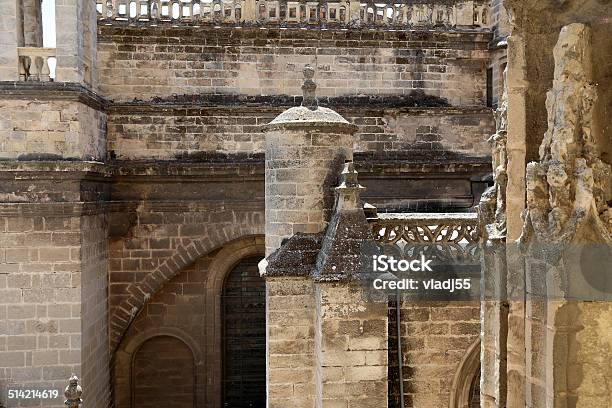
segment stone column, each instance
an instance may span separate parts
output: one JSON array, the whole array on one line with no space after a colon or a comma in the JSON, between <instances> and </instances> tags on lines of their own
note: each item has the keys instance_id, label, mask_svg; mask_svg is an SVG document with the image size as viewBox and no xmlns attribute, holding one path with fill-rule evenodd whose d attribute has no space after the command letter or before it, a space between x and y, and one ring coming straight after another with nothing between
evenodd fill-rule
<instances>
[{"instance_id":1,"label":"stone column","mask_svg":"<svg viewBox=\"0 0 612 408\"><path fill-rule=\"evenodd\" d=\"M43 43L42 18L42 11L41 6L42 0L22 0L23 21L24 46L29 47L42 47Z\"/></svg>"},{"instance_id":2,"label":"stone column","mask_svg":"<svg viewBox=\"0 0 612 408\"><path fill-rule=\"evenodd\" d=\"M242 3L243 5L241 12L241 21L253 22L258 18L257 1L255 0L247 0Z\"/></svg>"},{"instance_id":3,"label":"stone column","mask_svg":"<svg viewBox=\"0 0 612 408\"><path fill-rule=\"evenodd\" d=\"M56 38L57 58L56 81L82 83L95 88L96 76L95 72L97 39L97 18L96 5L94 1L64 0L56 3Z\"/></svg>"},{"instance_id":4,"label":"stone column","mask_svg":"<svg viewBox=\"0 0 612 408\"><path fill-rule=\"evenodd\" d=\"M495 114L496 120L496 132L489 140L492 145L492 156L495 184L483 194L479 205L480 227L483 235L481 243L482 258L481 267L481 385L481 408L495 408L506 407L506 351L508 307L506 289L507 282L506 243L506 229L507 223L506 212L507 160L507 119L508 97L506 86Z\"/></svg>"},{"instance_id":5,"label":"stone column","mask_svg":"<svg viewBox=\"0 0 612 408\"><path fill-rule=\"evenodd\" d=\"M12 0L0 0L0 9L3 11L0 14L0 79L8 81L16 81L19 79L18 68L18 60L17 47L23 45L22 16L22 8L19 3Z\"/></svg>"}]
</instances>

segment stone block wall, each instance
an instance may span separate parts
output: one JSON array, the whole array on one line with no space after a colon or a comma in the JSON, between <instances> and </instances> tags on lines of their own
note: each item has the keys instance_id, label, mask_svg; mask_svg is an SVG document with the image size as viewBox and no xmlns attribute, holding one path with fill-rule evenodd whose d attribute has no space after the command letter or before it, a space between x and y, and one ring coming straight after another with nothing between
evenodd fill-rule
<instances>
[{"instance_id":1,"label":"stone block wall","mask_svg":"<svg viewBox=\"0 0 612 408\"><path fill-rule=\"evenodd\" d=\"M480 32L423 31L419 32L288 30L271 29L191 27L145 27L107 26L101 25L98 36L98 55L100 70L100 89L108 98L118 101L164 99L183 94L300 95L301 73L304 64L312 64L317 70L318 95L334 97L350 95L408 95L416 91L445 100L453 106L483 106L485 99L485 68L488 57L487 46L491 34Z\"/></svg>"},{"instance_id":2,"label":"stone block wall","mask_svg":"<svg viewBox=\"0 0 612 408\"><path fill-rule=\"evenodd\" d=\"M127 331L115 354L113 382L114 386L115 406L122 407L158 406L159 401L196 401L198 407L220 407L223 391L223 365L224 353L222 296L225 281L231 271L244 259L263 257L263 236L249 236L236 239L201 256L161 284L159 290L152 294ZM174 365L168 365L167 360L174 355L173 346L186 366L192 365L191 373ZM149 393L159 393L154 400L145 396ZM160 372L173 376L169 380ZM135 405L131 404L131 397L135 397ZM141 353L141 348L146 346L145 353ZM257 267L250 263L249 268Z\"/></svg>"},{"instance_id":3,"label":"stone block wall","mask_svg":"<svg viewBox=\"0 0 612 408\"><path fill-rule=\"evenodd\" d=\"M289 405L302 408L309 408L315 405L315 377L316 373L314 349L315 345L315 307L314 284L310 278L289 278L266 278L266 285L268 346L268 407L273 408L283 408Z\"/></svg>"},{"instance_id":4,"label":"stone block wall","mask_svg":"<svg viewBox=\"0 0 612 408\"><path fill-rule=\"evenodd\" d=\"M342 407L387 407L388 339L387 303L365 300L362 287L350 286L346 283L334 284L319 283L316 288L317 308L316 344L317 372L317 407L337 406Z\"/></svg>"},{"instance_id":5,"label":"stone block wall","mask_svg":"<svg viewBox=\"0 0 612 408\"><path fill-rule=\"evenodd\" d=\"M316 233L324 231L333 211L335 197L333 189L337 184L338 175L345 161L352 159L352 135L335 124L336 128L307 131L305 127L298 129L272 129L266 133L265 211L266 229L266 254L269 255L281 246L283 239L289 238L298 233Z\"/></svg>"},{"instance_id":6,"label":"stone block wall","mask_svg":"<svg viewBox=\"0 0 612 408\"><path fill-rule=\"evenodd\" d=\"M250 154L264 152L264 138L259 126L269 123L283 108L216 107L202 108L167 107L156 105L138 107L126 106L111 108L108 117L108 143L109 155L118 159L153 159L174 160L205 152ZM446 150L464 154L486 156L491 155L487 139L495 131L494 122L490 110L482 108L345 108L336 109L350 122L358 126L354 147L356 152L398 152L427 149ZM418 143L418 129L423 126L435 128L439 138L436 145Z\"/></svg>"},{"instance_id":7,"label":"stone block wall","mask_svg":"<svg viewBox=\"0 0 612 408\"><path fill-rule=\"evenodd\" d=\"M92 160L103 161L106 157L106 142L105 137L106 117L104 113L85 104L74 101L15 99L5 99L0 101L0 159L53 159L62 158Z\"/></svg>"},{"instance_id":8,"label":"stone block wall","mask_svg":"<svg viewBox=\"0 0 612 408\"><path fill-rule=\"evenodd\" d=\"M109 371L110 357L108 345L108 214L103 214L82 217L80 221L81 227L81 246L80 250L82 262L81 283L81 326L82 334L81 343L82 383L87 389L86 400L90 405L105 406L110 402L110 375Z\"/></svg>"},{"instance_id":9,"label":"stone block wall","mask_svg":"<svg viewBox=\"0 0 612 408\"><path fill-rule=\"evenodd\" d=\"M356 152L400 152L410 150L445 150L468 155L487 156L491 153L487 143L488 133L495 126L489 110L483 109L423 108L405 108L403 109L386 109L378 111L353 112L347 111L346 115L348 120L358 125ZM416 152L415 158L419 156Z\"/></svg>"},{"instance_id":10,"label":"stone block wall","mask_svg":"<svg viewBox=\"0 0 612 408\"><path fill-rule=\"evenodd\" d=\"M82 298L84 294L97 300L98 306L105 297L104 285L83 285L82 281L92 270L83 259L82 242L90 232L84 231L85 225L79 216L45 215L5 214L1 219L0 250L0 353L2 364L0 371L2 383L22 386L49 387L63 390L72 372L81 375L81 367L86 358L91 363L94 359L98 370L95 374L96 378L88 372L86 386L91 385L95 395L101 396L108 395L108 384L104 379L105 366L108 362L104 330L106 315L103 308L98 307L90 311L83 306ZM82 329L89 323L81 321L83 316L90 317L95 313L92 321L97 321L96 334L100 347L89 350L90 344L84 343L93 333ZM56 400L47 404L58 407L63 405L63 400ZM104 263L96 267L99 275L104 268Z\"/></svg>"},{"instance_id":11,"label":"stone block wall","mask_svg":"<svg viewBox=\"0 0 612 408\"><path fill-rule=\"evenodd\" d=\"M215 236L229 226L240 225L263 229L263 211L253 210L249 211L223 210L210 208L206 210L189 212L165 211L150 211L128 215L133 223L122 237L112 237L109 246L109 277L110 281L109 294L109 303L112 314L118 306L131 297L130 285L138 283L162 266L165 261L174 254L181 251L191 243L203 239L209 240L211 236Z\"/></svg>"},{"instance_id":12,"label":"stone block wall","mask_svg":"<svg viewBox=\"0 0 612 408\"><path fill-rule=\"evenodd\" d=\"M410 407L436 408L449 406L454 376L459 369L460 363L473 343L478 340L480 331L480 310L478 302L451 302L447 303L427 302L402 302L401 311L401 327L402 339L405 406ZM397 403L399 396L397 350L397 335L395 306L389 309L389 325L390 351L389 355L390 401Z\"/></svg>"},{"instance_id":13,"label":"stone block wall","mask_svg":"<svg viewBox=\"0 0 612 408\"><path fill-rule=\"evenodd\" d=\"M147 333L155 333L161 336L170 334L169 327L185 333L202 348L208 343L211 336L207 336L204 327L209 316L205 307L206 297L206 276L212 257L204 256L194 263L185 268L174 278L165 284L158 292L153 295L146 306L135 320L126 334L126 339L117 355L114 370L113 380L116 407L130 407L132 394L144 391L135 389L134 379L136 374L131 370L138 370L138 375L148 377L147 381L152 388L157 388L164 383L164 379L158 375L153 376L147 370L165 370L159 365L164 363L163 357L170 354L160 346L153 346L158 354L147 362L143 361L139 364L131 361L134 356L130 354L130 362L121 358L130 342L136 342L135 348L142 346ZM204 362L196 360L197 354L192 356L197 368L195 372L179 374L182 380L192 379L197 389L204 390L207 374ZM170 386L165 396L158 395L156 400L167 398L180 398L180 392L174 392ZM194 396L202 404L206 393L202 392ZM208 399L213 400L212 395Z\"/></svg>"}]
</instances>

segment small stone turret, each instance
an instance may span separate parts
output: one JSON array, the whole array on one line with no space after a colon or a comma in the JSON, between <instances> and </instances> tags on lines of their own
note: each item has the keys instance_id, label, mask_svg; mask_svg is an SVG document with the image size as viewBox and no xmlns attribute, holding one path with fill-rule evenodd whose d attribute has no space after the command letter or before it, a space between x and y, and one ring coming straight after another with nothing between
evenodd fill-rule
<instances>
[{"instance_id":1,"label":"small stone turret","mask_svg":"<svg viewBox=\"0 0 612 408\"><path fill-rule=\"evenodd\" d=\"M304 68L303 101L301 106L291 108L285 111L264 127L266 146L265 184L266 228L266 255L270 254L281 245L282 240L301 232L308 233L315 233L323 231L330 219L335 199L333 191L345 160L352 160L353 135L357 128L333 110L319 106L316 97L316 85L313 80L314 70L309 65Z\"/></svg>"}]
</instances>

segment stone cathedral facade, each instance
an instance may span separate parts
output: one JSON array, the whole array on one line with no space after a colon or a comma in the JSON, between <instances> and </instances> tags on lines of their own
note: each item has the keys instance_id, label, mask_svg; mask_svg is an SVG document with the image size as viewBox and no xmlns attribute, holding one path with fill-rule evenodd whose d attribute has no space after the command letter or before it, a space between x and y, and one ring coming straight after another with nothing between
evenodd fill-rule
<instances>
[{"instance_id":1,"label":"stone cathedral facade","mask_svg":"<svg viewBox=\"0 0 612 408\"><path fill-rule=\"evenodd\" d=\"M36 406L79 407L75 375L80 379L82 407L149 408L159 407L494 408L612 407L612 228L610 154L612 147L612 2L605 0L404 0L399 1L155 0L0 0L0 407ZM398 255L425 251L448 277L469 270L480 295L459 299L376 297L363 283L371 254L381 249ZM44 397L26 398L24 391L59 390ZM48 21L54 22L54 47L42 46L49 38ZM63 392L70 380L71 399L65 406Z\"/></svg>"}]
</instances>

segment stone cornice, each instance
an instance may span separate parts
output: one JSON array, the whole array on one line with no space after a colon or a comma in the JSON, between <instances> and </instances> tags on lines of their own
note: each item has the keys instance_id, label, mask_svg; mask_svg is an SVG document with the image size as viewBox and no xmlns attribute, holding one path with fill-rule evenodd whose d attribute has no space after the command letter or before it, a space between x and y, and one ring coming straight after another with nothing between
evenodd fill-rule
<instances>
[{"instance_id":1,"label":"stone cornice","mask_svg":"<svg viewBox=\"0 0 612 408\"><path fill-rule=\"evenodd\" d=\"M117 101L108 100L85 86L76 83L0 81L0 100L22 99L33 100L64 100L80 102L94 109L112 114L142 114L154 112L158 115L206 115L212 112L228 115L237 112L267 112L277 114L290 107L300 106L302 96L276 95L263 96L226 94L208 94L180 95L169 98L155 98L151 100ZM409 95L352 95L333 97L318 97L320 106L333 108L339 112L383 112L387 109L415 115L478 114L491 113L491 108L479 106L450 106L444 99L421 93L414 93Z\"/></svg>"},{"instance_id":2,"label":"stone cornice","mask_svg":"<svg viewBox=\"0 0 612 408\"><path fill-rule=\"evenodd\" d=\"M152 26L150 22L126 21L113 21L109 23L98 23L98 42L108 42L106 37L114 35L136 37L149 36L155 32L173 37L185 37L205 33L215 35L230 41L239 41L246 38L253 39L258 39L262 38L344 40L367 41L377 40L392 41L429 41L444 37L446 42L450 38L454 38L460 41L482 42L484 50L492 35L491 30L486 28L433 26L397 27L368 26L358 27L320 27L308 26L307 28L296 25L291 25L283 27L271 25L265 27L257 25L249 26L208 24L200 22L184 22L179 25L170 21L160 21ZM365 48L373 45L366 42L357 45Z\"/></svg>"},{"instance_id":3,"label":"stone cornice","mask_svg":"<svg viewBox=\"0 0 612 408\"><path fill-rule=\"evenodd\" d=\"M281 95L267 96L223 95L185 95L181 98L163 99L157 99L150 101L117 102L109 104L108 112L115 115L128 114L147 114L154 113L158 115L209 115L212 111L216 114L236 114L236 112L263 113L277 114L288 108L300 105L302 97ZM480 106L449 106L437 101L429 100L427 95L423 96L423 100L399 96L374 96L365 96L318 97L320 106L332 108L338 112L381 113L388 111L413 115L439 115L492 114L491 108Z\"/></svg>"},{"instance_id":4,"label":"stone cornice","mask_svg":"<svg viewBox=\"0 0 612 408\"><path fill-rule=\"evenodd\" d=\"M94 215L106 213L110 210L107 202L46 202L42 203L36 202L24 202L22 203L0 203L0 217L5 217L60 216L68 217L69 216Z\"/></svg>"},{"instance_id":5,"label":"stone cornice","mask_svg":"<svg viewBox=\"0 0 612 408\"><path fill-rule=\"evenodd\" d=\"M62 82L34 82L12 81L0 81L0 99L56 100L63 100L80 102L90 107L99 111L105 111L109 102L103 97L83 85L78 83Z\"/></svg>"},{"instance_id":6,"label":"stone cornice","mask_svg":"<svg viewBox=\"0 0 612 408\"><path fill-rule=\"evenodd\" d=\"M96 110L116 115L127 114L144 114L153 112L157 115L204 115L212 113L229 115L237 111L242 112L280 113L285 109L295 106L299 106L302 101L302 96L275 95L196 94L192 95L179 95L168 98L155 98L151 100L117 101L109 100L80 84L68 82L36 82L0 81L0 99L21 99L46 101L61 100L80 102ZM319 105L346 112L383 112L387 109L414 115L483 114L492 112L490 108L479 106L450 106L446 100L423 93L416 92L409 95L351 95L332 97L319 97Z\"/></svg>"},{"instance_id":7,"label":"stone cornice","mask_svg":"<svg viewBox=\"0 0 612 408\"><path fill-rule=\"evenodd\" d=\"M238 177L242 179L262 179L264 174L264 153L247 154L219 154L203 153L185 157L181 160L130 160L114 161L109 163L74 161L32 161L0 160L0 180L15 179L25 180L58 179L70 180L81 179L97 179L111 181L136 177L150 179L170 177L188 180L207 179L221 179L225 180ZM383 155L369 152L355 152L355 161L358 171L383 177L413 173L427 172L428 177L434 172L449 173L460 173L491 170L491 158L487 156L472 156L448 151L421 151L388 152Z\"/></svg>"}]
</instances>

